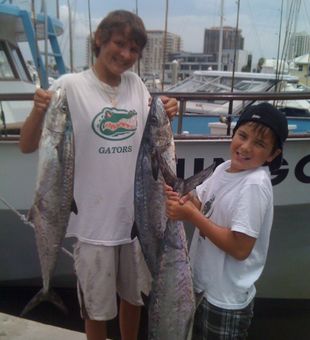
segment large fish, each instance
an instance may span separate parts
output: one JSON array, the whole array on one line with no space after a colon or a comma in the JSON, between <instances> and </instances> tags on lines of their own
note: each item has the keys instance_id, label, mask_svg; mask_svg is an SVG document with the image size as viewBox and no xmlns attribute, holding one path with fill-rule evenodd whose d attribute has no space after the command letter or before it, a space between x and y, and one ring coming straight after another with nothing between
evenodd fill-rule
<instances>
[{"instance_id":1,"label":"large fish","mask_svg":"<svg viewBox=\"0 0 310 340\"><path fill-rule=\"evenodd\" d=\"M40 264L43 283L43 287L30 301L26 306L22 312L22 316L29 311L42 301L47 300L55 304L65 311L66 309L61 299L54 291L50 290L50 283L56 264L57 259L66 231L71 211L77 212L73 197L74 163L74 152L73 129L65 91L59 88L55 92L52 97L50 104L45 116L39 148L38 172L37 177L34 201L28 213L28 220L34 225L35 237Z\"/></svg>"},{"instance_id":2,"label":"large fish","mask_svg":"<svg viewBox=\"0 0 310 340\"><path fill-rule=\"evenodd\" d=\"M164 182L168 183L181 194L187 193L199 184L213 172L213 165L188 179L183 180L176 177L176 163L174 142L170 122L166 114L160 98L156 97L152 101L137 160L135 179L135 226L144 256L152 277L152 285L148 305L148 340L180 340L191 339L191 334L196 303L193 289L192 276L188 254L186 235L182 221L169 221L166 216Z\"/></svg>"}]
</instances>

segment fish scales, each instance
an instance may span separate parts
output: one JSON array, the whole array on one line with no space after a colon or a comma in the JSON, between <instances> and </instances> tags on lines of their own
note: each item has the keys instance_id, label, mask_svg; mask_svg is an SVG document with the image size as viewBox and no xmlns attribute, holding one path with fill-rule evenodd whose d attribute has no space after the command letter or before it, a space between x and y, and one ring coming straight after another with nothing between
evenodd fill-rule
<instances>
[{"instance_id":1,"label":"fish scales","mask_svg":"<svg viewBox=\"0 0 310 340\"><path fill-rule=\"evenodd\" d=\"M195 302L191 272L188 254L186 237L183 223L179 221L168 221L166 217L165 204L164 179L159 168L159 153L164 160L166 165L172 173L176 173L175 147L170 122L164 110L163 104L159 98L153 98L147 122L145 128L137 161L135 184L135 218L138 236L146 262L152 275L152 288L150 294L148 308L148 340L170 339L181 340L190 338L191 328L195 307Z\"/></svg>"},{"instance_id":2,"label":"fish scales","mask_svg":"<svg viewBox=\"0 0 310 340\"><path fill-rule=\"evenodd\" d=\"M73 129L65 91L59 88L54 93L50 104L45 116L39 148L39 153L38 170L34 201L28 213L28 220L33 223L37 248L40 263L43 285L42 289L27 305L21 314L25 314L43 300L49 300L64 310L66 309L58 296L50 290L50 283L56 264L58 256L66 231L70 215L73 198L74 166L74 152Z\"/></svg>"},{"instance_id":3,"label":"fish scales","mask_svg":"<svg viewBox=\"0 0 310 340\"><path fill-rule=\"evenodd\" d=\"M152 276L156 274L158 266L157 264L159 247L158 239L163 239L167 220L165 212L165 205L162 203L165 201L164 182L157 163L157 157L156 153L160 150L168 165L175 171L175 148L170 123L161 102L155 105L156 101L153 101L143 135L137 161L135 180L135 221L138 228L139 239L143 239L141 246L147 263ZM158 178L155 180L153 175L155 171ZM154 204L150 204L150 198Z\"/></svg>"}]
</instances>

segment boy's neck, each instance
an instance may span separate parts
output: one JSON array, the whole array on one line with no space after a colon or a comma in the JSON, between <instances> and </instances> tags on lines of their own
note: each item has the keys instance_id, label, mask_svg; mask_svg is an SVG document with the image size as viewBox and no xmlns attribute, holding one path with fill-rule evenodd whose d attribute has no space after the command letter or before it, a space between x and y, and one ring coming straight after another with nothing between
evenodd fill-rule
<instances>
[{"instance_id":1,"label":"boy's neck","mask_svg":"<svg viewBox=\"0 0 310 340\"><path fill-rule=\"evenodd\" d=\"M115 87L121 84L121 76L108 73L103 70L98 64L94 64L92 67L92 69L97 78L101 81L110 86Z\"/></svg>"}]
</instances>

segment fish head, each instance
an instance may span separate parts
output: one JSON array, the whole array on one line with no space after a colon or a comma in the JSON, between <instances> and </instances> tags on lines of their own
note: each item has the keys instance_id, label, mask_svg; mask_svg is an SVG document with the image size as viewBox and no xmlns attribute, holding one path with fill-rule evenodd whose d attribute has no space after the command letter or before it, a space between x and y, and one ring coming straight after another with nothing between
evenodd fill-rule
<instances>
[{"instance_id":1,"label":"fish head","mask_svg":"<svg viewBox=\"0 0 310 340\"><path fill-rule=\"evenodd\" d=\"M152 142L153 146L157 149L164 151L170 144L173 139L173 133L171 127L170 121L166 112L163 104L160 97L154 97L152 100L149 115L149 135Z\"/></svg>"},{"instance_id":2,"label":"fish head","mask_svg":"<svg viewBox=\"0 0 310 340\"><path fill-rule=\"evenodd\" d=\"M64 132L69 112L68 104L65 89L59 87L53 94L50 102L49 106L45 115L45 120L44 124L49 130L55 132L60 133Z\"/></svg>"}]
</instances>

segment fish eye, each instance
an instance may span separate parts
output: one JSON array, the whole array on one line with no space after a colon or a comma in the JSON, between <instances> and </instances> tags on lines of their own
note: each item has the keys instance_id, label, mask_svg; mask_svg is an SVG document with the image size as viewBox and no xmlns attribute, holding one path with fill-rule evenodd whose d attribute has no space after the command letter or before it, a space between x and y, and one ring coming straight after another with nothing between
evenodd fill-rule
<instances>
[{"instance_id":1,"label":"fish eye","mask_svg":"<svg viewBox=\"0 0 310 340\"><path fill-rule=\"evenodd\" d=\"M151 118L151 122L154 124L157 123L157 117L156 116L152 116Z\"/></svg>"},{"instance_id":2,"label":"fish eye","mask_svg":"<svg viewBox=\"0 0 310 340\"><path fill-rule=\"evenodd\" d=\"M64 112L68 111L67 110L67 106L66 103L63 103L61 106L60 110Z\"/></svg>"}]
</instances>

